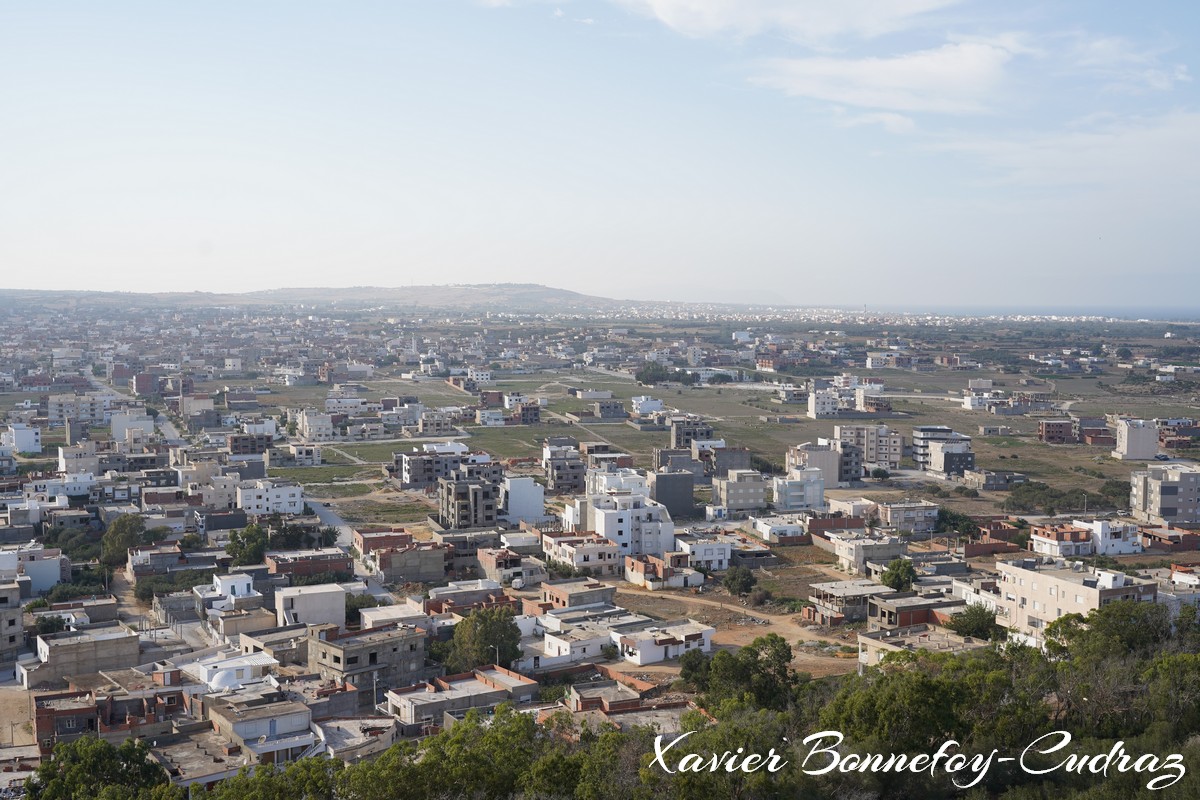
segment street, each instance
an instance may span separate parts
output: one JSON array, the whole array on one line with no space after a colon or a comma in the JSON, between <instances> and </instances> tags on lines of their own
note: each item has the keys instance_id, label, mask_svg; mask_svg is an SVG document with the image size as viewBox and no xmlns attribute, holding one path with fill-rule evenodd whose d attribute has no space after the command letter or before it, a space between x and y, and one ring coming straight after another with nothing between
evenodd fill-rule
<instances>
[{"instance_id":1,"label":"street","mask_svg":"<svg viewBox=\"0 0 1200 800\"><path fill-rule=\"evenodd\" d=\"M338 531L337 546L343 550L349 552L353 544L353 528L337 513L335 509L310 502L310 506L323 525L334 528ZM365 583L370 594L389 604L393 602L394 598L380 583L378 579L370 574L358 559L352 559L352 568L356 577Z\"/></svg>"}]
</instances>

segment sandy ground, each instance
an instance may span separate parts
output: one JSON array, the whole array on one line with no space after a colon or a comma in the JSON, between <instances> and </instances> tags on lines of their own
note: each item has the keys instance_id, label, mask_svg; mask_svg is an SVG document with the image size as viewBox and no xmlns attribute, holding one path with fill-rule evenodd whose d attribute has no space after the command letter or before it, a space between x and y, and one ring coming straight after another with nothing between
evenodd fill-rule
<instances>
[{"instance_id":1,"label":"sandy ground","mask_svg":"<svg viewBox=\"0 0 1200 800\"><path fill-rule=\"evenodd\" d=\"M0 746L7 746L13 743L17 745L30 745L34 743L34 739L31 721L31 695L18 685L10 683L0 687Z\"/></svg>"},{"instance_id":2,"label":"sandy ground","mask_svg":"<svg viewBox=\"0 0 1200 800\"><path fill-rule=\"evenodd\" d=\"M803 641L835 646L855 646L855 634L849 630L831 634L800 621L797 615L768 613L760 609L747 609L728 596L707 597L674 593L652 592L623 587L617 594L616 605L663 619L686 617L712 625L717 629L713 642L719 647L739 647L769 633L779 634L792 645L795 655L793 667L816 677L851 673L858 669L856 656L827 653L820 647L802 646ZM679 668L675 664L662 666L662 671L677 673ZM635 667L638 672L651 669Z\"/></svg>"}]
</instances>

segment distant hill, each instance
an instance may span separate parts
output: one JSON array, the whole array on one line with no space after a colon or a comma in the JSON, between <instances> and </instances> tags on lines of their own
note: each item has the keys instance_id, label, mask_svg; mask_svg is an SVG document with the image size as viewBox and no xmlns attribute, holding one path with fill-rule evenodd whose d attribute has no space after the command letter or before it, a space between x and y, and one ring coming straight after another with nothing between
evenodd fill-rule
<instances>
[{"instance_id":1,"label":"distant hill","mask_svg":"<svg viewBox=\"0 0 1200 800\"><path fill-rule=\"evenodd\" d=\"M606 310L626 305L621 301L533 284L437 285L403 287L285 288L244 293L176 292L148 293L0 289L0 297L19 303L55 308L120 306L126 308L177 306L203 307L214 306L224 307L297 305L351 309L442 310L503 310L523 312L587 310Z\"/></svg>"}]
</instances>

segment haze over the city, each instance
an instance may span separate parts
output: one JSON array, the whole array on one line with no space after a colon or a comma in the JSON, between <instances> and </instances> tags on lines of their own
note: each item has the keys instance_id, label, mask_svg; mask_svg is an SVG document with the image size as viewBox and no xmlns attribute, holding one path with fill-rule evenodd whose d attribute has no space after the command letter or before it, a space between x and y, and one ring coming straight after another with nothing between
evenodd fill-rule
<instances>
[{"instance_id":1,"label":"haze over the city","mask_svg":"<svg viewBox=\"0 0 1200 800\"><path fill-rule=\"evenodd\" d=\"M1194 81L1198 13L1193 3L990 3L944 0L810 2L642 0L563 2L164 3L116 1L89 5L9 4L0 5L0 148L0 286L11 288L237 292L280 287L518 282L543 284L615 298L884 306L1136 309L1135 317L1185 305L1200 286L1194 263L1200 170L1200 121Z\"/></svg>"}]
</instances>

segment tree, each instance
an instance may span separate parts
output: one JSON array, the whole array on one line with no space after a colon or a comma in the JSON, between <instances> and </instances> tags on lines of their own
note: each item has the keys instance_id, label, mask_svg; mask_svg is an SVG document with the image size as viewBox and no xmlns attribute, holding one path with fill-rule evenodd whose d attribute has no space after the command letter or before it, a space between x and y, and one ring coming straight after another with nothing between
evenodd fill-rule
<instances>
[{"instance_id":1,"label":"tree","mask_svg":"<svg viewBox=\"0 0 1200 800\"><path fill-rule=\"evenodd\" d=\"M1123 360L1127 360L1131 359L1133 354L1131 349L1126 346L1118 347L1115 352L1116 358Z\"/></svg>"},{"instance_id":2,"label":"tree","mask_svg":"<svg viewBox=\"0 0 1200 800\"><path fill-rule=\"evenodd\" d=\"M949 622L948 627L960 635L988 639L998 639L1004 635L1004 629L996 624L996 613L981 605L969 605L963 612L953 615Z\"/></svg>"},{"instance_id":3,"label":"tree","mask_svg":"<svg viewBox=\"0 0 1200 800\"><path fill-rule=\"evenodd\" d=\"M519 658L521 654L520 642L521 634L509 608L486 608L473 611L455 626L446 665L450 673L466 672L485 664L507 665Z\"/></svg>"},{"instance_id":4,"label":"tree","mask_svg":"<svg viewBox=\"0 0 1200 800\"><path fill-rule=\"evenodd\" d=\"M235 531L231 533L229 542L226 547L226 551L232 558L232 566L253 565L262 563L267 548L268 538L265 532L256 524L252 524L240 531Z\"/></svg>"},{"instance_id":5,"label":"tree","mask_svg":"<svg viewBox=\"0 0 1200 800\"><path fill-rule=\"evenodd\" d=\"M182 798L182 792L171 787L168 773L150 757L148 742L129 739L118 747L93 735L88 735L72 741L58 743L54 748L52 760L44 761L26 783L26 794L32 800L71 800L100 797L106 800L140 800Z\"/></svg>"},{"instance_id":6,"label":"tree","mask_svg":"<svg viewBox=\"0 0 1200 800\"><path fill-rule=\"evenodd\" d=\"M907 559L897 558L890 562L880 578L880 583L897 591L909 591L917 577L912 561Z\"/></svg>"},{"instance_id":7,"label":"tree","mask_svg":"<svg viewBox=\"0 0 1200 800\"><path fill-rule=\"evenodd\" d=\"M146 531L144 521L141 516L134 514L122 514L111 523L102 538L100 560L106 565L117 567L126 563L129 549L145 543Z\"/></svg>"},{"instance_id":8,"label":"tree","mask_svg":"<svg viewBox=\"0 0 1200 800\"><path fill-rule=\"evenodd\" d=\"M680 677L701 692L705 691L707 687L708 673L711 660L710 656L698 649L686 651L679 659Z\"/></svg>"},{"instance_id":9,"label":"tree","mask_svg":"<svg viewBox=\"0 0 1200 800\"><path fill-rule=\"evenodd\" d=\"M361 610L365 608L372 608L380 605L379 599L370 594L365 594L356 595L347 593L345 598L346 620L347 625L356 625L361 624Z\"/></svg>"},{"instance_id":10,"label":"tree","mask_svg":"<svg viewBox=\"0 0 1200 800\"><path fill-rule=\"evenodd\" d=\"M37 635L46 635L56 633L66 629L66 621L62 616L56 615L46 615L38 618L36 628Z\"/></svg>"},{"instance_id":11,"label":"tree","mask_svg":"<svg viewBox=\"0 0 1200 800\"><path fill-rule=\"evenodd\" d=\"M890 478L890 473L886 469L877 467L872 470L870 474L871 478L879 480L886 480Z\"/></svg>"},{"instance_id":12,"label":"tree","mask_svg":"<svg viewBox=\"0 0 1200 800\"><path fill-rule=\"evenodd\" d=\"M749 593L757 583L757 579L749 568L742 566L734 566L728 570L722 582L723 586L733 595L743 595Z\"/></svg>"}]
</instances>

